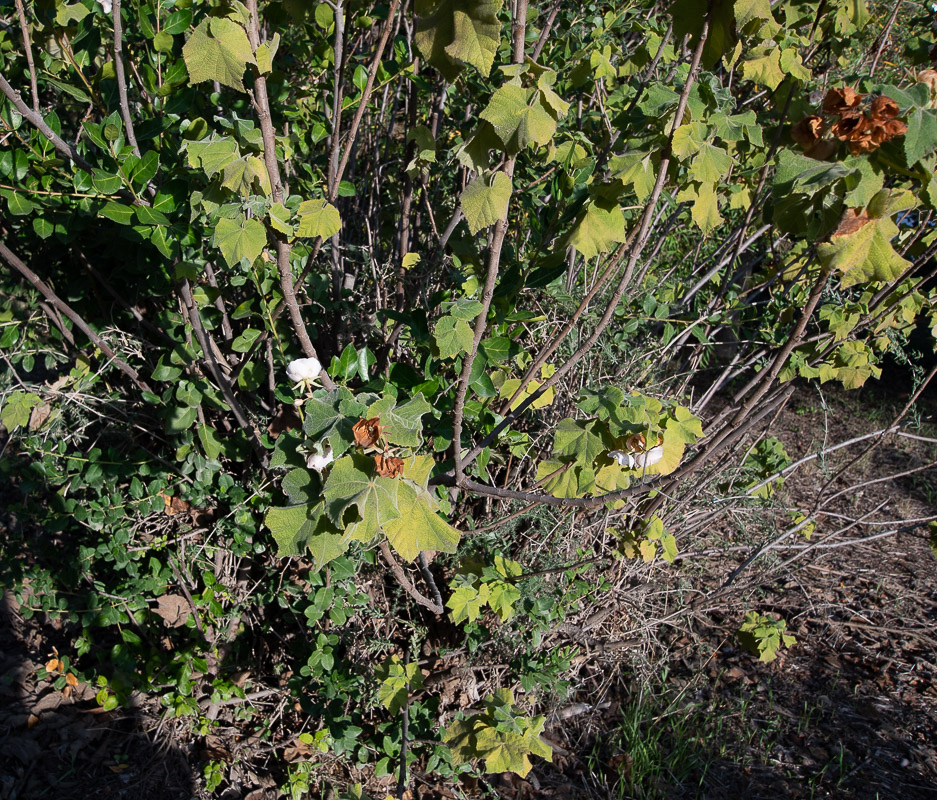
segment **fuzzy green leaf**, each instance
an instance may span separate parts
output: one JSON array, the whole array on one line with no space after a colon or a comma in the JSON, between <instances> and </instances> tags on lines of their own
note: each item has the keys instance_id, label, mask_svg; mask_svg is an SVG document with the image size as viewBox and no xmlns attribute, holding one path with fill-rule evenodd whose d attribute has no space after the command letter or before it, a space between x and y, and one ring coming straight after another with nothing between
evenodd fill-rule
<instances>
[{"instance_id":1,"label":"fuzzy green leaf","mask_svg":"<svg viewBox=\"0 0 937 800\"><path fill-rule=\"evenodd\" d=\"M460 198L463 212L470 230L474 234L506 217L512 190L512 181L504 172L497 172L488 177L478 175L464 190Z\"/></svg>"},{"instance_id":2,"label":"fuzzy green leaf","mask_svg":"<svg viewBox=\"0 0 937 800\"><path fill-rule=\"evenodd\" d=\"M297 214L299 218L299 223L296 233L296 237L321 237L326 240L341 230L341 218L337 209L331 204L322 199L318 199L301 202L297 210Z\"/></svg>"},{"instance_id":3,"label":"fuzzy green leaf","mask_svg":"<svg viewBox=\"0 0 937 800\"><path fill-rule=\"evenodd\" d=\"M454 554L460 538L459 532L436 514L438 505L433 497L425 491L419 490L406 481L399 481L399 488L397 496L397 508L399 516L383 525L384 530L391 545L404 560L413 561L421 551L439 551Z\"/></svg>"},{"instance_id":4,"label":"fuzzy green leaf","mask_svg":"<svg viewBox=\"0 0 937 800\"><path fill-rule=\"evenodd\" d=\"M505 148L513 152L519 151L531 144L543 145L549 142L556 130L556 119L541 102L542 93L538 90L528 90L510 82L498 89L480 116L491 124Z\"/></svg>"},{"instance_id":5,"label":"fuzzy green leaf","mask_svg":"<svg viewBox=\"0 0 937 800\"><path fill-rule=\"evenodd\" d=\"M396 406L396 398L388 394L369 406L366 417L380 416L381 425L385 427L384 435L390 443L406 447L417 448L422 442L422 424L421 417L431 411L432 407L423 394L417 394L408 402L400 406Z\"/></svg>"},{"instance_id":6,"label":"fuzzy green leaf","mask_svg":"<svg viewBox=\"0 0 937 800\"><path fill-rule=\"evenodd\" d=\"M624 214L618 204L606 205L593 200L580 215L570 234L569 243L586 258L594 258L600 253L609 252L616 243L624 242L626 238Z\"/></svg>"},{"instance_id":7,"label":"fuzzy green leaf","mask_svg":"<svg viewBox=\"0 0 937 800\"><path fill-rule=\"evenodd\" d=\"M8 432L12 432L15 428L27 426L33 406L39 405L40 397L34 393L19 391L13 391L7 397L0 414L0 421Z\"/></svg>"},{"instance_id":8,"label":"fuzzy green leaf","mask_svg":"<svg viewBox=\"0 0 937 800\"><path fill-rule=\"evenodd\" d=\"M452 358L460 353L469 352L473 341L473 331L466 321L452 316L444 316L437 323L434 330L434 336L441 358Z\"/></svg>"},{"instance_id":9,"label":"fuzzy green leaf","mask_svg":"<svg viewBox=\"0 0 937 800\"><path fill-rule=\"evenodd\" d=\"M835 269L843 274L842 285L846 287L873 280L886 281L895 280L910 266L910 262L903 258L892 248L891 241L898 233L898 228L891 219L891 214L912 207L914 203L913 195L906 190L898 191L882 190L873 199L866 210L869 220L852 234L835 235L830 242L819 244L817 250L821 263L829 269Z\"/></svg>"},{"instance_id":10,"label":"fuzzy green leaf","mask_svg":"<svg viewBox=\"0 0 937 800\"><path fill-rule=\"evenodd\" d=\"M215 81L240 91L245 91L242 78L248 64L256 64L244 27L229 19L216 17L203 20L190 37L183 48L183 55L190 79L193 84L205 81Z\"/></svg>"},{"instance_id":11,"label":"fuzzy green leaf","mask_svg":"<svg viewBox=\"0 0 937 800\"><path fill-rule=\"evenodd\" d=\"M399 480L380 477L374 474L374 460L364 455L347 455L334 462L323 490L326 501L326 510L330 519L338 526L342 526L345 512L354 504L369 531L374 531L400 516L398 509L398 486L402 485Z\"/></svg>"},{"instance_id":12,"label":"fuzzy green leaf","mask_svg":"<svg viewBox=\"0 0 937 800\"><path fill-rule=\"evenodd\" d=\"M262 223L255 219L247 219L242 217L238 219L219 219L214 232L213 244L219 248L228 266L239 264L242 258L247 258L251 263L260 255L266 243L266 231Z\"/></svg>"},{"instance_id":13,"label":"fuzzy green leaf","mask_svg":"<svg viewBox=\"0 0 937 800\"><path fill-rule=\"evenodd\" d=\"M454 81L466 64L472 65L487 77L500 45L501 28L498 16L504 0L417 0L415 7L416 17L415 42L426 60L440 71L447 80Z\"/></svg>"}]
</instances>

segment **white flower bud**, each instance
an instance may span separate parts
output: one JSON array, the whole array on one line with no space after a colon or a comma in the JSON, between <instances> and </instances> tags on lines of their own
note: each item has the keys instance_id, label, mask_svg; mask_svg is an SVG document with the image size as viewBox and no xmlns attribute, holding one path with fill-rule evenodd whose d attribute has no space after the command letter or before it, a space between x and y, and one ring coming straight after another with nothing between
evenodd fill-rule
<instances>
[{"instance_id":1,"label":"white flower bud","mask_svg":"<svg viewBox=\"0 0 937 800\"><path fill-rule=\"evenodd\" d=\"M330 447L323 454L313 453L308 457L306 462L307 468L321 471L333 461L334 461L334 456Z\"/></svg>"},{"instance_id":2,"label":"white flower bud","mask_svg":"<svg viewBox=\"0 0 937 800\"><path fill-rule=\"evenodd\" d=\"M99 0L106 14L112 14L112 0Z\"/></svg>"},{"instance_id":3,"label":"white flower bud","mask_svg":"<svg viewBox=\"0 0 937 800\"><path fill-rule=\"evenodd\" d=\"M289 380L295 383L304 382L310 382L316 379L322 370L321 364L316 358L304 358L295 360L289 363L286 370Z\"/></svg>"},{"instance_id":4,"label":"white flower bud","mask_svg":"<svg viewBox=\"0 0 937 800\"><path fill-rule=\"evenodd\" d=\"M302 398L298 398L293 401L293 406L297 408L301 407L303 405L304 401Z\"/></svg>"}]
</instances>

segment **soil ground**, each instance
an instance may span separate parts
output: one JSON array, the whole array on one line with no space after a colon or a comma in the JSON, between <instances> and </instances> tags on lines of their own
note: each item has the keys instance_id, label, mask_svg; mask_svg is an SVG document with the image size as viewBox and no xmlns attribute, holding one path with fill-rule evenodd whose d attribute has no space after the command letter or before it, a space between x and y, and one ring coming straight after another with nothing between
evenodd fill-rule
<instances>
[{"instance_id":1,"label":"soil ground","mask_svg":"<svg viewBox=\"0 0 937 800\"><path fill-rule=\"evenodd\" d=\"M550 717L546 735L555 748L554 763L539 762L525 781L514 776L441 787L414 769L411 798L480 796L572 798L685 797L730 798L937 798L937 562L929 544L927 524L908 523L936 515L937 474L934 443L891 437L831 488L835 490L914 468L911 474L850 489L823 509L828 512L811 539L786 539L802 549L774 550L755 562L726 595L712 593L758 544L780 531L790 509L808 508L832 471L859 451L854 447L805 464L777 492L769 510L745 508L719 517L692 542L696 550L722 549L642 573L652 591L641 614L611 594L607 608L569 621L548 645L578 644L581 649L572 674L573 692ZM292 735L298 714L286 692L275 686L253 705L262 716L279 721L273 742L252 737L244 716L224 708L212 736L197 735L185 720L168 720L158 703L142 697L135 707L105 712L98 708L92 687L80 685L66 696L36 674L56 647L67 649L72 632L38 615L25 620L10 591L0 606L0 800L131 798L138 800L183 800L213 796L251 800L280 797L285 761L312 757L325 781L362 779L373 796L383 797L395 783L344 772L327 756L298 751ZM825 397L800 390L772 429L794 459L886 425L895 404L870 391ZM735 632L746 609L784 618L798 642L767 664L739 648ZM222 795L205 790L204 765L212 760L228 767ZM621 578L621 565L611 564L607 576ZM925 412L925 433L935 427ZM871 539L898 527L903 531Z\"/></svg>"}]
</instances>

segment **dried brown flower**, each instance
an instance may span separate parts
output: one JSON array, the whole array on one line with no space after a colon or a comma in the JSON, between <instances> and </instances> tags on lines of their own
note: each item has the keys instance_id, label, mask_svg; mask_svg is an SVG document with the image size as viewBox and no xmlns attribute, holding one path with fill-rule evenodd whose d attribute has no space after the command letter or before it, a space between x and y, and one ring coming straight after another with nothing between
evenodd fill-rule
<instances>
[{"instance_id":1,"label":"dried brown flower","mask_svg":"<svg viewBox=\"0 0 937 800\"><path fill-rule=\"evenodd\" d=\"M380 416L372 418L359 420L353 427L352 430L356 444L361 447L366 448L373 446L379 440L384 428L380 424Z\"/></svg>"},{"instance_id":2,"label":"dried brown flower","mask_svg":"<svg viewBox=\"0 0 937 800\"><path fill-rule=\"evenodd\" d=\"M886 96L877 96L871 104L870 113L874 119L881 119L885 120L894 119L899 114L899 106L894 100Z\"/></svg>"},{"instance_id":3,"label":"dried brown flower","mask_svg":"<svg viewBox=\"0 0 937 800\"><path fill-rule=\"evenodd\" d=\"M791 130L792 139L806 149L816 143L823 135L825 127L821 116L817 115L809 115L794 126Z\"/></svg>"},{"instance_id":4,"label":"dried brown flower","mask_svg":"<svg viewBox=\"0 0 937 800\"><path fill-rule=\"evenodd\" d=\"M402 458L390 456L390 457L378 453L374 458L378 475L382 477L391 478L397 478L403 474L404 466L404 462Z\"/></svg>"},{"instance_id":5,"label":"dried brown flower","mask_svg":"<svg viewBox=\"0 0 937 800\"><path fill-rule=\"evenodd\" d=\"M826 114L841 114L858 106L864 96L858 93L850 87L845 87L841 89L831 89L824 98L822 106L822 111Z\"/></svg>"}]
</instances>

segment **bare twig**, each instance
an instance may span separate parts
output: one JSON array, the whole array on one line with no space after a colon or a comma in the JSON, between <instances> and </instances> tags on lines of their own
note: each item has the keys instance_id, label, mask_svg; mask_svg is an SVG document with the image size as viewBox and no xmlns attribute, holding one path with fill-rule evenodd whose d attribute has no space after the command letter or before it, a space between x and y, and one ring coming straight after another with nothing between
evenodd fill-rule
<instances>
[{"instance_id":1,"label":"bare twig","mask_svg":"<svg viewBox=\"0 0 937 800\"><path fill-rule=\"evenodd\" d=\"M276 154L276 136L272 121L265 76L258 72L254 80L252 101L262 133L264 161L272 189L271 193L274 202L283 203L284 192ZM285 306L289 312L294 332L306 357L319 359L305 326L296 296L290 260L291 247L285 235L275 230L277 263ZM256 52L261 43L260 28L257 0L246 0L251 22L247 31L252 51ZM319 377L327 391L336 387L323 366Z\"/></svg>"},{"instance_id":2,"label":"bare twig","mask_svg":"<svg viewBox=\"0 0 937 800\"><path fill-rule=\"evenodd\" d=\"M36 69L34 63L28 22L25 11L23 0L15 0L15 4L20 23L26 57L30 78L31 92L34 112L39 113L40 108L38 90Z\"/></svg>"},{"instance_id":3,"label":"bare twig","mask_svg":"<svg viewBox=\"0 0 937 800\"><path fill-rule=\"evenodd\" d=\"M444 607L441 602L435 603L427 598L417 590L393 555L386 540L381 542L380 549L383 557L397 581L404 590L408 594L419 604L438 616L444 614Z\"/></svg>"},{"instance_id":4,"label":"bare twig","mask_svg":"<svg viewBox=\"0 0 937 800\"><path fill-rule=\"evenodd\" d=\"M115 73L117 82L120 107L128 141L137 157L141 157L141 152L137 143L132 118L130 113L122 50L122 33L121 0L113 0L112 9L113 15L114 41L113 45Z\"/></svg>"}]
</instances>

